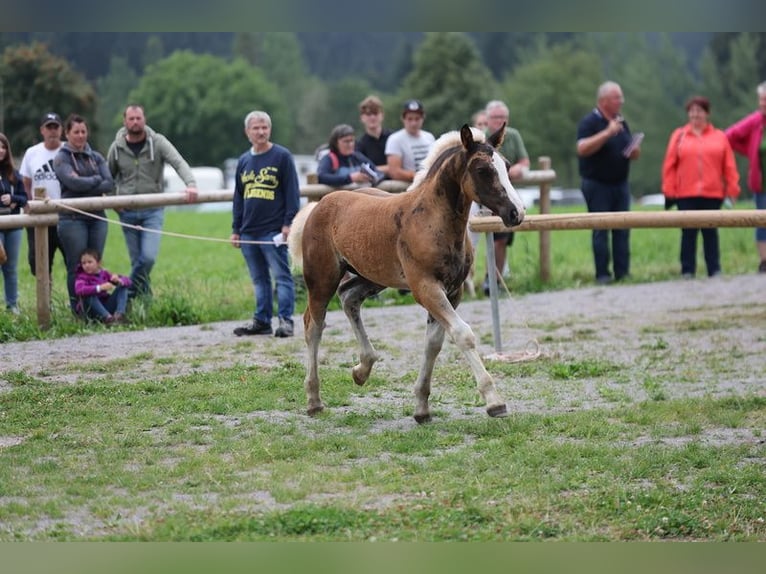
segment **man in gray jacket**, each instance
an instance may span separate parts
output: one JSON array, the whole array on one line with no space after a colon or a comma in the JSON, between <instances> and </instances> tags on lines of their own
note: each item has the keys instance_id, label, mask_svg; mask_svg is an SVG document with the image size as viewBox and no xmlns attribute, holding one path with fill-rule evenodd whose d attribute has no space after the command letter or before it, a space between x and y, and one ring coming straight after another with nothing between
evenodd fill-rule
<instances>
[{"instance_id":1,"label":"man in gray jacket","mask_svg":"<svg viewBox=\"0 0 766 574\"><path fill-rule=\"evenodd\" d=\"M173 167L186 186L187 201L191 203L197 200L196 182L190 167L178 151L166 137L147 126L143 106L131 103L124 111L123 127L117 132L115 140L110 146L107 156L108 165L115 181L117 195L163 193L163 173L165 162ZM141 296L151 296L150 275L159 251L161 232L164 221L164 207L152 207L144 209L118 209L120 221L124 224L123 231L131 263L131 275L132 285L129 293L130 297Z\"/></svg>"}]
</instances>

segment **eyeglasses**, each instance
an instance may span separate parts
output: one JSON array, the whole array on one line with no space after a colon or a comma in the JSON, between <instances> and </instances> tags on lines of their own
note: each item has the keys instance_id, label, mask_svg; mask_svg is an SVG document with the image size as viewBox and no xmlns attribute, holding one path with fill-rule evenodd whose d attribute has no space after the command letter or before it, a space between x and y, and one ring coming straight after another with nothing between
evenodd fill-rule
<instances>
[{"instance_id":1,"label":"eyeglasses","mask_svg":"<svg viewBox=\"0 0 766 574\"><path fill-rule=\"evenodd\" d=\"M355 143L355 139L353 137L351 138L347 138L339 139L338 142L340 144L353 144Z\"/></svg>"},{"instance_id":2,"label":"eyeglasses","mask_svg":"<svg viewBox=\"0 0 766 574\"><path fill-rule=\"evenodd\" d=\"M508 118L508 116L504 115L489 115L488 117L489 119L498 120L507 120Z\"/></svg>"}]
</instances>

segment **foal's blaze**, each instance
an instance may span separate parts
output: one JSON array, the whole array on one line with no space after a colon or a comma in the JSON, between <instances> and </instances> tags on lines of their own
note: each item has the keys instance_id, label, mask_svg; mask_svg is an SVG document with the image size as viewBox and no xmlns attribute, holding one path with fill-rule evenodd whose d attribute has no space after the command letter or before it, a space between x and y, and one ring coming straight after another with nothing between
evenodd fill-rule
<instances>
[{"instance_id":1,"label":"foal's blaze","mask_svg":"<svg viewBox=\"0 0 766 574\"><path fill-rule=\"evenodd\" d=\"M504 128L489 137L464 125L459 132L451 132L438 139L409 190L399 194L390 194L377 190L337 191L302 209L294 220L288 243L294 261L302 261L308 299L304 322L307 350L307 369L304 385L308 401L307 413L314 415L325 409L319 391L318 354L328 303L337 292L360 347L358 364L352 368L352 379L360 386L366 382L379 355L370 342L361 317L361 307L364 300L387 287L410 288L415 300L428 311L425 350L415 386L416 408L413 416L418 423L430 420L429 394L434 364L447 334L466 357L489 416L506 416L507 409L477 351L475 334L455 311L462 294L462 283L470 268L472 254L467 245L467 223L471 201L477 201L491 209L509 226L518 225L524 218L523 203L508 179L507 163L497 149L502 143Z\"/></svg>"}]
</instances>

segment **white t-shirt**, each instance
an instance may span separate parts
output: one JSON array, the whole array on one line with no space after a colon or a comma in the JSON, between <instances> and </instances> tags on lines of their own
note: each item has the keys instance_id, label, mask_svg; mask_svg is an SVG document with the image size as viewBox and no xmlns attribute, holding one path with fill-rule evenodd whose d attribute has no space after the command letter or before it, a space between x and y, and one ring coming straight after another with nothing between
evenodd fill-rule
<instances>
[{"instance_id":1,"label":"white t-shirt","mask_svg":"<svg viewBox=\"0 0 766 574\"><path fill-rule=\"evenodd\" d=\"M402 169L407 170L418 171L431 148L435 140L433 134L422 129L417 137L410 135L406 130L402 128L389 136L386 142L385 151L385 155L399 155L402 159Z\"/></svg>"},{"instance_id":2,"label":"white t-shirt","mask_svg":"<svg viewBox=\"0 0 766 574\"><path fill-rule=\"evenodd\" d=\"M53 169L53 160L59 149L51 150L47 149L42 141L41 142L27 149L22 160L19 170L21 177L32 179L32 186L29 199L33 199L35 195L35 188L44 187L46 191L46 194L49 199L61 199L61 193L60 184Z\"/></svg>"}]
</instances>

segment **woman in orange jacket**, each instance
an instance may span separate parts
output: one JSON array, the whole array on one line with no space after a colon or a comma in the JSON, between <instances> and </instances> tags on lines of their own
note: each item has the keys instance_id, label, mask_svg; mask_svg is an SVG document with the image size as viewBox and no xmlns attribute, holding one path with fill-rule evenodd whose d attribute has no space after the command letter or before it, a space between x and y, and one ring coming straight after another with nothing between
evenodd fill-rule
<instances>
[{"instance_id":1,"label":"woman in orange jacket","mask_svg":"<svg viewBox=\"0 0 766 574\"><path fill-rule=\"evenodd\" d=\"M725 198L736 199L740 194L739 177L732 149L724 132L714 127L709 120L710 104L709 99L695 95L687 101L686 106L689 122L672 133L666 150L662 171L662 189L667 201L676 203L680 210L719 210ZM697 234L701 231L703 239L703 247L708 276L712 277L721 274L718 232L716 228L683 228L681 236L681 273L684 278L694 278L696 268Z\"/></svg>"}]
</instances>

